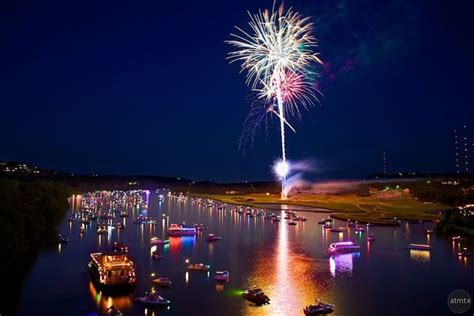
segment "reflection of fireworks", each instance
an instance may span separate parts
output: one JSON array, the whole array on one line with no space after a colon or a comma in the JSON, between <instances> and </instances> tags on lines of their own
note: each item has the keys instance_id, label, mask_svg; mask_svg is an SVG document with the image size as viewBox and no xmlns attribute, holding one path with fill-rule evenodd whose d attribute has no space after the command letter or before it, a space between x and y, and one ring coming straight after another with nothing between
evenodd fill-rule
<instances>
[{"instance_id":1,"label":"reflection of fireworks","mask_svg":"<svg viewBox=\"0 0 474 316\"><path fill-rule=\"evenodd\" d=\"M289 125L285 117L288 114L295 114L299 116L299 106L307 107L317 98L313 91L314 75L308 71L313 63L322 63L317 54L311 50L317 46L316 39L311 35L313 25L308 18L304 18L290 9L285 13L281 5L277 11L261 11L257 14L251 15L249 25L253 33L250 34L237 27L241 34L230 34L234 39L226 41L237 49L229 54L230 62L241 62L241 69L247 71L247 84L263 98L271 104L276 103L278 112L274 110L272 105L266 113L273 113L277 115L280 121L282 156L282 161L286 163L285 140L285 124ZM286 198L285 191L285 185L286 177L282 177L282 198Z\"/></svg>"}]
</instances>

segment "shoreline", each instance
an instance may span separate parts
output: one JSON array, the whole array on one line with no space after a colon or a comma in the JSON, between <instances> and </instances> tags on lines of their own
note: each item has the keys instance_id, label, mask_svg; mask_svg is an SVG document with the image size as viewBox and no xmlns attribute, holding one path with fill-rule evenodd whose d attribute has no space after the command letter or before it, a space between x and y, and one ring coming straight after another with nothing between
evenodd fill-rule
<instances>
[{"instance_id":1,"label":"shoreline","mask_svg":"<svg viewBox=\"0 0 474 316\"><path fill-rule=\"evenodd\" d=\"M287 205L289 209L300 212L307 212L328 214L332 218L343 221L350 219L364 224L368 223L380 226L399 226L399 223L391 220L395 217L398 220L411 222L416 221L421 223L426 222L436 222L440 220L441 216L429 213L430 209L443 208L444 206L435 203L429 204L422 203L411 198L403 200L371 200L372 204L364 201L364 197L346 196L313 196L307 200L299 201L298 200L276 201L270 196L261 194L245 195L223 195L209 194L191 193L190 196L207 199L215 200L225 204L238 205L256 208L261 208L277 210L279 205ZM332 207L322 207L317 204L322 202L317 199L323 197L330 201L325 204L338 204L343 205L336 199L353 198L352 204L348 202L342 206L347 209ZM396 204L398 213L391 209L395 207L389 203ZM306 208L298 210L298 206ZM384 208L387 208L387 215ZM389 213L392 217L387 217ZM403 211L408 214L402 214Z\"/></svg>"}]
</instances>

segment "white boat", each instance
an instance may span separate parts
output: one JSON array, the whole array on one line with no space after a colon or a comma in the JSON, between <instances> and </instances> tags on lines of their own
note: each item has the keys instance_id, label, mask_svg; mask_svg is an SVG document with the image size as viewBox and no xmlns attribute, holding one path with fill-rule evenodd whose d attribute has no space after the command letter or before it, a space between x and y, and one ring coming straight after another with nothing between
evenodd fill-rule
<instances>
[{"instance_id":1,"label":"white boat","mask_svg":"<svg viewBox=\"0 0 474 316\"><path fill-rule=\"evenodd\" d=\"M193 236L197 234L196 228L194 227L188 227L181 225L175 224L171 224L168 229L168 235L173 236Z\"/></svg>"},{"instance_id":2,"label":"white boat","mask_svg":"<svg viewBox=\"0 0 474 316\"><path fill-rule=\"evenodd\" d=\"M169 305L171 302L168 300L162 297L155 292L156 293L151 293L143 297L136 297L135 300L136 301L140 303L148 305L165 306Z\"/></svg>"},{"instance_id":3,"label":"white boat","mask_svg":"<svg viewBox=\"0 0 474 316\"><path fill-rule=\"evenodd\" d=\"M172 283L172 282L169 278L161 277L160 278L156 278L152 280L152 282L160 286L165 287L171 287Z\"/></svg>"},{"instance_id":4,"label":"white boat","mask_svg":"<svg viewBox=\"0 0 474 316\"><path fill-rule=\"evenodd\" d=\"M209 242L212 242L217 241L221 239L221 237L216 236L213 234L209 234L207 238L208 243Z\"/></svg>"},{"instance_id":5,"label":"white boat","mask_svg":"<svg viewBox=\"0 0 474 316\"><path fill-rule=\"evenodd\" d=\"M160 238L156 237L152 237L150 240L150 244L153 245L161 245L168 244L169 242L169 240L161 240Z\"/></svg>"},{"instance_id":6,"label":"white boat","mask_svg":"<svg viewBox=\"0 0 474 316\"><path fill-rule=\"evenodd\" d=\"M359 252L360 250L360 246L355 244L353 241L343 241L341 242L337 242L330 244L329 248L328 249L328 253L332 255L333 254L343 253L354 252Z\"/></svg>"},{"instance_id":7,"label":"white boat","mask_svg":"<svg viewBox=\"0 0 474 316\"><path fill-rule=\"evenodd\" d=\"M187 266L188 271L189 270L200 271L207 271L211 268L210 267L209 265L205 265L201 263L192 264L192 263Z\"/></svg>"},{"instance_id":8,"label":"white boat","mask_svg":"<svg viewBox=\"0 0 474 316\"><path fill-rule=\"evenodd\" d=\"M229 272L227 271L216 271L214 278L217 281L228 281L229 277Z\"/></svg>"}]
</instances>

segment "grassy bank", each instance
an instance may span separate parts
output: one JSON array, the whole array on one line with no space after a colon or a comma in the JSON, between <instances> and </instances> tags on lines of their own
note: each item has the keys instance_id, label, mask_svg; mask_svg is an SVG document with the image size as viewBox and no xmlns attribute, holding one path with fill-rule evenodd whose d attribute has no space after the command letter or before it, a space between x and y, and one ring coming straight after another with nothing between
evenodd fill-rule
<instances>
[{"instance_id":1,"label":"grassy bank","mask_svg":"<svg viewBox=\"0 0 474 316\"><path fill-rule=\"evenodd\" d=\"M413 220L439 220L441 217L435 214L430 214L429 211L447 208L442 204L421 202L409 196L391 199L382 199L368 196L346 195L339 195L307 194L292 197L285 201L284 204L291 205L297 205L321 208L331 210L332 217L344 220L349 219L383 225L390 224L390 219L396 217L400 219ZM226 203L258 207L258 204L265 203L275 203L282 204L281 196L274 194L259 194L237 195L213 194L199 194L200 197L215 199Z\"/></svg>"}]
</instances>

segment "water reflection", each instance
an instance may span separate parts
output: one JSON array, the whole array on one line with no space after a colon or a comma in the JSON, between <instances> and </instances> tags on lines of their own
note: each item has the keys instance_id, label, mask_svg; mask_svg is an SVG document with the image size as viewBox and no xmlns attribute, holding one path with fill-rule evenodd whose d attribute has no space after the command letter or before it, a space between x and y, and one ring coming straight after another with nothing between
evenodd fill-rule
<instances>
[{"instance_id":1,"label":"water reflection","mask_svg":"<svg viewBox=\"0 0 474 316\"><path fill-rule=\"evenodd\" d=\"M112 296L105 295L102 291L98 291L91 280L89 283L89 291L92 298L95 302L99 311L104 311L112 305L116 307L121 311L125 311L131 308L133 301L132 295Z\"/></svg>"},{"instance_id":2,"label":"water reflection","mask_svg":"<svg viewBox=\"0 0 474 316\"><path fill-rule=\"evenodd\" d=\"M361 253L350 253L346 254L342 254L334 256L331 256L329 260L329 266L330 272L333 277L352 274L353 266L353 258L355 257L359 257Z\"/></svg>"},{"instance_id":3,"label":"water reflection","mask_svg":"<svg viewBox=\"0 0 474 316\"><path fill-rule=\"evenodd\" d=\"M411 249L410 252L410 258L416 261L421 262L429 262L430 260L430 251L422 250L417 250Z\"/></svg>"},{"instance_id":4,"label":"water reflection","mask_svg":"<svg viewBox=\"0 0 474 316\"><path fill-rule=\"evenodd\" d=\"M254 266L254 270L251 274L247 286L250 287L256 285L262 288L271 300L271 304L265 306L259 307L254 306L245 302L245 314L254 313L266 315L294 315L296 310L301 310L307 305L311 303L325 291L325 282L319 282L313 279L315 274L320 274L324 268L319 265L317 261L309 257L305 254L295 253L293 248L289 241L288 232L288 224L287 220L282 220L278 226L277 239L272 248L263 250L259 252L258 262Z\"/></svg>"}]
</instances>

